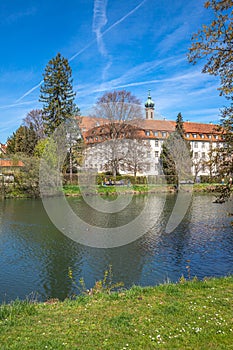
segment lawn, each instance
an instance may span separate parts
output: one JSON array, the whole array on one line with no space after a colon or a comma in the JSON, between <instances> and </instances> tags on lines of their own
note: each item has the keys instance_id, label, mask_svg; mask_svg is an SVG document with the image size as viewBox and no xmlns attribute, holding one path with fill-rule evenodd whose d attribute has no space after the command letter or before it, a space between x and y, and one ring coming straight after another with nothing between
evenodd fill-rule
<instances>
[{"instance_id":1,"label":"lawn","mask_svg":"<svg viewBox=\"0 0 233 350\"><path fill-rule=\"evenodd\" d=\"M217 279L206 279L202 281L193 280L188 282L183 279L177 284L165 284L154 287L143 288L135 286L128 290L122 290L108 294L102 292L91 295L82 295L73 300L68 299L62 302L53 300L43 303L38 303L26 301L22 302L16 301L9 305L1 305L0 310L0 349L33 349L37 350L44 349L81 349L86 350L101 349L129 349L133 350L156 349L214 349L233 349L233 276Z\"/></svg>"}]
</instances>

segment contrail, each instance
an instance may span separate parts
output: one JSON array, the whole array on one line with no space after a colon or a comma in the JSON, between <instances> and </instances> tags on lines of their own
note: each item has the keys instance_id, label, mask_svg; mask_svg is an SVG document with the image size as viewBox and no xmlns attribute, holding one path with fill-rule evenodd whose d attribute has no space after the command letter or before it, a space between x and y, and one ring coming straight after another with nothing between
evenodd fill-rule
<instances>
[{"instance_id":1,"label":"contrail","mask_svg":"<svg viewBox=\"0 0 233 350\"><path fill-rule=\"evenodd\" d=\"M29 94L35 90L40 86L41 86L44 80L41 80L39 84L35 85L34 87L29 90L17 100L16 99L16 103L20 102L22 99L25 99L23 98L29 95Z\"/></svg>"},{"instance_id":2,"label":"contrail","mask_svg":"<svg viewBox=\"0 0 233 350\"><path fill-rule=\"evenodd\" d=\"M107 59L107 63L102 73L102 81L106 80L107 70L111 67L112 63L112 59L107 50L104 43L103 38L101 31L104 26L106 25L107 21L106 10L107 4L107 0L95 0L94 4L93 19L93 23L92 27L93 31L96 35L96 38L98 49L101 55L106 59Z\"/></svg>"},{"instance_id":3,"label":"contrail","mask_svg":"<svg viewBox=\"0 0 233 350\"><path fill-rule=\"evenodd\" d=\"M106 11L107 4L107 0L95 0L94 5L93 23L92 27L93 31L96 35L96 38L99 51L102 55L106 57L108 55L103 41L102 38L101 28L105 26L107 22Z\"/></svg>"},{"instance_id":4,"label":"contrail","mask_svg":"<svg viewBox=\"0 0 233 350\"><path fill-rule=\"evenodd\" d=\"M139 9L147 0L143 0L142 2L129 12L124 16L114 23L101 34L103 36L107 33L112 29L122 22L131 15ZM70 61L71 61L84 52L91 46L96 42L96 39L91 40L86 46L72 56L69 60Z\"/></svg>"},{"instance_id":5,"label":"contrail","mask_svg":"<svg viewBox=\"0 0 233 350\"><path fill-rule=\"evenodd\" d=\"M101 32L101 36L103 36L109 32L112 29L122 22L131 15L139 9L147 0L144 0L140 3L133 9L124 16L114 23L102 33ZM84 52L90 47L98 40L96 39L91 40L89 43L76 53L68 59L69 62L73 61L73 60ZM29 90L16 101L16 102L20 101L27 96L36 89L43 83L43 79L41 82Z\"/></svg>"},{"instance_id":6,"label":"contrail","mask_svg":"<svg viewBox=\"0 0 233 350\"><path fill-rule=\"evenodd\" d=\"M15 103L7 105L0 106L0 109L5 109L19 106L26 105L30 105L31 103L38 102L38 100L30 100L32 101L27 101L23 102Z\"/></svg>"}]
</instances>

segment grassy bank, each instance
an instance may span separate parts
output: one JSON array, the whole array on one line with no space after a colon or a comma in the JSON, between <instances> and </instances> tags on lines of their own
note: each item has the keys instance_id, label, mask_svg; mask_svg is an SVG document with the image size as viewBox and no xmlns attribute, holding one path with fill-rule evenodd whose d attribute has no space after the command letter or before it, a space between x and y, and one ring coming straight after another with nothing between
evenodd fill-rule
<instances>
[{"instance_id":1,"label":"grassy bank","mask_svg":"<svg viewBox=\"0 0 233 350\"><path fill-rule=\"evenodd\" d=\"M109 195L119 193L135 193L133 194L142 193L148 193L171 192L176 192L174 185L149 185L143 185L121 186L98 186L92 189L91 193L97 193L101 195ZM181 186L188 191L192 191L195 193L215 193L216 186L220 186L217 184L211 184L206 183L202 184L186 185ZM66 196L77 196L81 195L79 186L75 185L66 185L62 188Z\"/></svg>"},{"instance_id":2,"label":"grassy bank","mask_svg":"<svg viewBox=\"0 0 233 350\"><path fill-rule=\"evenodd\" d=\"M184 281L178 284L166 284L155 287L144 288L134 287L129 290L110 294L98 293L91 296L83 295L72 301L68 300L62 302L52 301L45 303L14 302L10 305L1 305L0 310L0 349L57 349L81 349L86 350L101 349L129 349L133 350L156 349L233 349L233 276L219 279L208 279L204 281Z\"/></svg>"}]
</instances>

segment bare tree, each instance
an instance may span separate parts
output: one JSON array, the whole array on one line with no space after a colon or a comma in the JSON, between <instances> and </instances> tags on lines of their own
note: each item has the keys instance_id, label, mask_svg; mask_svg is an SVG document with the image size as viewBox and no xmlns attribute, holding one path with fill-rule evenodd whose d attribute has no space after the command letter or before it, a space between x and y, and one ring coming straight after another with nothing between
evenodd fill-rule
<instances>
[{"instance_id":1,"label":"bare tree","mask_svg":"<svg viewBox=\"0 0 233 350\"><path fill-rule=\"evenodd\" d=\"M42 110L38 109L33 109L35 110L31 110L23 120L23 124L28 127L32 126L39 139L44 138L45 134L44 133L44 128L42 116Z\"/></svg>"},{"instance_id":2,"label":"bare tree","mask_svg":"<svg viewBox=\"0 0 233 350\"><path fill-rule=\"evenodd\" d=\"M193 169L194 173L194 182L198 181L197 180L198 175L203 168L204 165L205 167L205 160L202 158L194 158L192 162Z\"/></svg>"},{"instance_id":3,"label":"bare tree","mask_svg":"<svg viewBox=\"0 0 233 350\"><path fill-rule=\"evenodd\" d=\"M96 104L94 107L94 117L100 117L106 119L106 123L104 125L104 133L107 140L111 141L108 145L108 153L113 158L109 158L107 164L112 170L113 177L115 176L119 170L122 159L122 150L123 149L119 150L119 143L117 140L125 138L135 138L135 132L136 128L133 126L129 126L132 122L135 126L135 121L142 119L143 114L142 113L141 103L140 100L130 93L124 90L119 91L107 92L102 96L98 99Z\"/></svg>"},{"instance_id":4,"label":"bare tree","mask_svg":"<svg viewBox=\"0 0 233 350\"><path fill-rule=\"evenodd\" d=\"M125 166L128 171L133 172L135 179L136 177L138 172L142 172L146 171L148 166L151 165L151 159L150 155L151 151L151 147L149 143L143 140L139 139L135 139L133 140L127 140L127 151L125 159Z\"/></svg>"}]
</instances>

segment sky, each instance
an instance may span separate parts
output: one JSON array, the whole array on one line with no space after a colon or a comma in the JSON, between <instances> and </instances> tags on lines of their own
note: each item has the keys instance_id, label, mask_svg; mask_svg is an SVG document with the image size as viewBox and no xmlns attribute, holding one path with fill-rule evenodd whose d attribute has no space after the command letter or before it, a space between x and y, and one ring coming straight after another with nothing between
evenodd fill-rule
<instances>
[{"instance_id":1,"label":"sky","mask_svg":"<svg viewBox=\"0 0 233 350\"><path fill-rule=\"evenodd\" d=\"M0 59L0 142L5 143L8 137L22 124L22 120L31 110L44 107L39 99L44 70L49 60L59 52L68 60L72 69L73 87L76 94L76 102L80 109L82 115L89 115L97 99L108 91L125 89L145 103L149 89L155 105L155 117L175 120L178 113L182 113L183 119L195 122L214 123L219 122L219 110L227 103L217 90L219 83L218 78L201 73L204 61L200 61L197 65L190 64L186 58L191 42L191 36L204 24L208 24L211 19L211 11L204 8L204 0L59 0L0 0L0 9L1 52Z\"/></svg>"}]
</instances>

